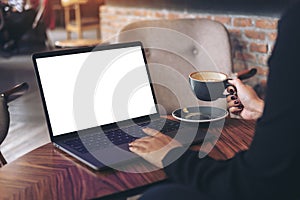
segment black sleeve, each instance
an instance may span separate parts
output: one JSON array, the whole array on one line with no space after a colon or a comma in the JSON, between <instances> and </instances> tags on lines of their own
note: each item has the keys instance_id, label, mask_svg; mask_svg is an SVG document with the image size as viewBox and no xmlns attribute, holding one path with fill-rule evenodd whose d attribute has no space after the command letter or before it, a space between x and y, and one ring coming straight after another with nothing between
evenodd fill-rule
<instances>
[{"instance_id":1,"label":"black sleeve","mask_svg":"<svg viewBox=\"0 0 300 200\"><path fill-rule=\"evenodd\" d=\"M267 91L263 116L257 122L255 135L252 144L248 151L238 153L234 158L224 161L217 161L207 157L199 160L198 153L190 151L185 152L178 160L165 167L165 171L170 179L176 182L188 185L217 198L242 200L247 199L251 200L255 199L300 199L300 145L298 144L300 140L300 101L298 93L300 89L300 2L290 8L282 17L278 24L278 35L274 49L269 61L268 91ZM178 148L169 152L162 162L166 165L182 149Z\"/></svg>"}]
</instances>

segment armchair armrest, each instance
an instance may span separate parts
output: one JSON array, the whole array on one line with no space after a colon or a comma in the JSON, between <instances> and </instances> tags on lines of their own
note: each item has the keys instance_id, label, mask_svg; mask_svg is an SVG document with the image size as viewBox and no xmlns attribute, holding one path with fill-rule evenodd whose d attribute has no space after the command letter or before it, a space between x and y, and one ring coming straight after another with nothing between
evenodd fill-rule
<instances>
[{"instance_id":1,"label":"armchair armrest","mask_svg":"<svg viewBox=\"0 0 300 200\"><path fill-rule=\"evenodd\" d=\"M24 82L22 83L21 83L13 87L12 88L1 93L0 92L0 96L4 98L6 101L6 103L8 103L16 99L24 94L29 88L29 87L28 83Z\"/></svg>"}]
</instances>

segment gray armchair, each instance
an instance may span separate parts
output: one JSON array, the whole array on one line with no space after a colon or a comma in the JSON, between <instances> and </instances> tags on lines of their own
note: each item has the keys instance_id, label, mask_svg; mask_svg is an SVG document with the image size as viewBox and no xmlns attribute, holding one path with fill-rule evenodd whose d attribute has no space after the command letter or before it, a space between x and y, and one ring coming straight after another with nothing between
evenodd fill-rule
<instances>
[{"instance_id":1,"label":"gray armchair","mask_svg":"<svg viewBox=\"0 0 300 200\"><path fill-rule=\"evenodd\" d=\"M161 105L160 112L164 114L169 114L176 109L182 107L199 105L204 105L211 102L201 102L197 100L190 88L188 81L188 75L192 72L200 70L205 71L219 71L228 74L232 74L232 62L231 49L228 32L224 25L218 22L206 19L177 19L175 20L150 20L134 22L124 27L120 32L117 39L118 42L141 41L144 46L151 76L158 104ZM223 102L212 102L224 106L227 104Z\"/></svg>"},{"instance_id":2,"label":"gray armchair","mask_svg":"<svg viewBox=\"0 0 300 200\"><path fill-rule=\"evenodd\" d=\"M8 103L23 95L28 89L29 87L27 83L21 83L4 92L0 93L0 146L2 143L7 135L9 127L10 119L8 108ZM0 167L6 164L6 161L1 152L0 150Z\"/></svg>"}]
</instances>

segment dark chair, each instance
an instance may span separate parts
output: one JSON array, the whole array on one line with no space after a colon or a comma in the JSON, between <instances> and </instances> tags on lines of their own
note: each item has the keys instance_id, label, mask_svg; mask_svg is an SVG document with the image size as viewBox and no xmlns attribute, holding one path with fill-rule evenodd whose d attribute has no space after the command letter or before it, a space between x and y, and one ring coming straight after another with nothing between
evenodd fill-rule
<instances>
[{"instance_id":1,"label":"dark chair","mask_svg":"<svg viewBox=\"0 0 300 200\"><path fill-rule=\"evenodd\" d=\"M65 21L65 28L67 32L67 39L70 40L71 38L71 32L76 32L78 36L78 40L83 38L83 32L87 30L96 30L97 35L97 39L101 38L100 26L99 11L99 6L103 4L104 0L61 0L61 3L64 9ZM72 12L73 10L74 14L72 16Z\"/></svg>"},{"instance_id":2,"label":"dark chair","mask_svg":"<svg viewBox=\"0 0 300 200\"><path fill-rule=\"evenodd\" d=\"M48 27L52 26L53 14L54 16L52 9L52 4L50 0L40 0L40 4L36 10L36 14L37 13L32 25L32 28L25 32L18 42L18 46L17 53L22 54L30 54L38 51L42 51L46 49L50 49L52 48L51 43L47 34L47 31ZM49 18L45 19L46 14L47 15L51 15L52 16L47 16ZM52 19L47 19L50 18Z\"/></svg>"},{"instance_id":3,"label":"dark chair","mask_svg":"<svg viewBox=\"0 0 300 200\"><path fill-rule=\"evenodd\" d=\"M0 146L6 137L9 129L9 127L10 119L8 107L8 103L9 103L14 100L21 96L28 90L29 86L26 82L25 82L15 86L10 89L3 92L0 92ZM0 167L6 164L7 163L0 150Z\"/></svg>"},{"instance_id":4,"label":"dark chair","mask_svg":"<svg viewBox=\"0 0 300 200\"><path fill-rule=\"evenodd\" d=\"M30 28L23 33L19 38L12 38L1 46L3 56L11 56L17 54L30 54L37 51L41 51L47 49L49 46L49 39L47 36L47 25L44 21L45 10L46 11L50 12L49 9L51 10L51 4L46 0L42 0L37 8L33 8L34 12L36 12L36 16L33 20L32 24L32 28ZM0 30L2 35L4 35L7 20L4 16L9 14L5 14L2 3L0 11ZM25 18L28 15L24 15Z\"/></svg>"}]
</instances>

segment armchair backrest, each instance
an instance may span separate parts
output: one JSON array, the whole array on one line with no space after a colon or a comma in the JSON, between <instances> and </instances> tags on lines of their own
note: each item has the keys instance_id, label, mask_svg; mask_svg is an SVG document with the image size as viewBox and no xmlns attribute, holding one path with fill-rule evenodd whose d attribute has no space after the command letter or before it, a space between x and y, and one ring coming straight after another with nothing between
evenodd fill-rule
<instances>
[{"instance_id":1,"label":"armchair backrest","mask_svg":"<svg viewBox=\"0 0 300 200\"><path fill-rule=\"evenodd\" d=\"M9 125L9 115L8 108L6 100L4 96L0 96L0 146L1 144L5 138L7 134Z\"/></svg>"},{"instance_id":2,"label":"armchair backrest","mask_svg":"<svg viewBox=\"0 0 300 200\"><path fill-rule=\"evenodd\" d=\"M8 132L10 121L10 117L7 104L12 101L16 99L26 93L29 88L29 87L28 83L25 82L17 85L16 85L8 90L4 91L5 92L0 92L0 146L8 134ZM0 167L6 164L6 161L1 152L0 150Z\"/></svg>"},{"instance_id":3,"label":"armchair backrest","mask_svg":"<svg viewBox=\"0 0 300 200\"><path fill-rule=\"evenodd\" d=\"M231 50L228 32L224 25L218 22L206 19L178 19L174 20L150 20L134 22L124 27L120 32L118 36L118 42L135 41L141 41L144 46L151 76L158 103L163 107L160 111L169 115L175 109L188 106L194 106L205 103L197 100L190 88L188 80L189 74L195 71L219 71L228 74L232 72L232 65Z\"/></svg>"}]
</instances>

